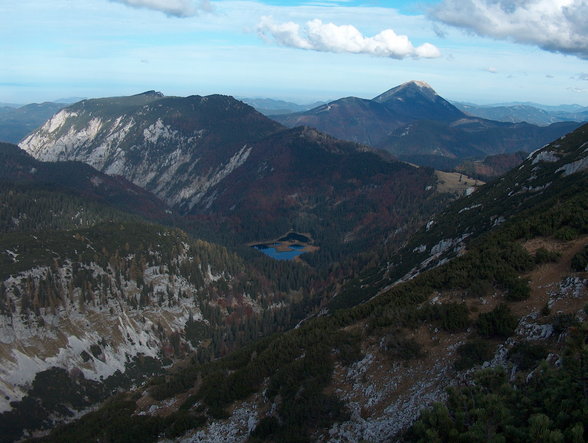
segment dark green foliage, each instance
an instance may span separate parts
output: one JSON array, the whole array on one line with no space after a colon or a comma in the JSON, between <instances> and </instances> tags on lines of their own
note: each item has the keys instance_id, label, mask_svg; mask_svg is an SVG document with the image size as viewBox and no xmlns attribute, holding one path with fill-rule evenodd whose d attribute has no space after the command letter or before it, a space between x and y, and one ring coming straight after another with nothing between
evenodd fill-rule
<instances>
[{"instance_id":1,"label":"dark green foliage","mask_svg":"<svg viewBox=\"0 0 588 443\"><path fill-rule=\"evenodd\" d=\"M23 232L59 230L82 228L111 220L124 221L136 220L136 217L114 209L85 198L68 193L49 190L40 186L18 186L11 183L1 183L0 188L0 232Z\"/></svg>"},{"instance_id":2,"label":"dark green foliage","mask_svg":"<svg viewBox=\"0 0 588 443\"><path fill-rule=\"evenodd\" d=\"M554 237L559 240L565 241L569 241L574 239L578 237L579 234L577 230L571 227L567 226L563 226L554 233Z\"/></svg>"},{"instance_id":3,"label":"dark green foliage","mask_svg":"<svg viewBox=\"0 0 588 443\"><path fill-rule=\"evenodd\" d=\"M136 405L134 399L124 395L119 395L106 403L100 410L87 414L81 418L78 426L66 425L53 431L50 436L39 440L46 442L62 442L103 441L115 443L156 442L162 436L170 438L175 438L183 435L186 431L200 427L206 423L206 417L183 411L178 411L166 417L141 416L133 415Z\"/></svg>"},{"instance_id":4,"label":"dark green foliage","mask_svg":"<svg viewBox=\"0 0 588 443\"><path fill-rule=\"evenodd\" d=\"M468 254L454 259L446 266L432 271L428 278L434 288L438 290L459 289L467 290L472 296L482 296L491 292L493 283L511 294L511 299L522 299L528 296L524 282L518 278L519 273L530 271L535 265L533 258L520 244L494 234L478 241L472 245Z\"/></svg>"},{"instance_id":5,"label":"dark green foliage","mask_svg":"<svg viewBox=\"0 0 588 443\"><path fill-rule=\"evenodd\" d=\"M358 333L341 333L338 338L336 351L337 359L344 365L349 365L362 359L363 355L361 351L361 335Z\"/></svg>"},{"instance_id":6,"label":"dark green foliage","mask_svg":"<svg viewBox=\"0 0 588 443\"><path fill-rule=\"evenodd\" d=\"M454 364L456 370L462 370L469 369L478 364L480 364L491 359L494 354L494 347L490 342L482 340L473 340L475 341L468 342L460 346L457 351L459 357Z\"/></svg>"},{"instance_id":7,"label":"dark green foliage","mask_svg":"<svg viewBox=\"0 0 588 443\"><path fill-rule=\"evenodd\" d=\"M588 397L586 393L586 375L588 371L588 350L586 345L588 332L585 326L571 331L561 367L540 366L529 379L523 377L512 383L503 369L489 369L478 372L475 376L475 385L450 389L446 405L437 404L431 409L424 411L406 436L406 441L431 442L455 442L486 441L522 443L532 441L540 442L555 441L581 442L586 438L585 431L588 427ZM546 351L532 345L520 345L511 351L511 356L524 354L523 363L530 370Z\"/></svg>"},{"instance_id":8,"label":"dark green foliage","mask_svg":"<svg viewBox=\"0 0 588 443\"><path fill-rule=\"evenodd\" d=\"M551 251L541 247L535 253L535 264L553 263L557 262L561 256L561 254L555 251Z\"/></svg>"},{"instance_id":9,"label":"dark green foliage","mask_svg":"<svg viewBox=\"0 0 588 443\"><path fill-rule=\"evenodd\" d=\"M111 395L119 389L129 389L134 385L162 371L158 360L140 355L131 362L127 363L124 374L119 371L99 382L85 379L81 372L71 374L61 368L54 367L38 373L35 378L30 389L22 400L11 404L13 410L0 414L0 429L4 430L0 437L0 441L13 441L18 439L22 434L23 429L49 429L53 427L52 419L68 417L72 417L74 411L79 411L87 408ZM92 358L87 352L85 358Z\"/></svg>"},{"instance_id":10,"label":"dark green foliage","mask_svg":"<svg viewBox=\"0 0 588 443\"><path fill-rule=\"evenodd\" d=\"M464 330L469 325L469 312L457 302L439 308L425 304L434 292L455 293L458 300L468 295L484 295L494 290L511 298L523 300L527 286L521 275L536 266L536 257L529 254L521 245L522 241L539 236L555 236L560 230L569 228L577 236L588 232L588 181L581 175L567 177L558 182L551 175L537 178L536 186L545 186L545 193L514 193L512 198L504 198L512 190L521 190L514 185L529 177L509 176L495 186L483 189L455 204L447 219L443 219L429 231L423 230L408 247L409 253L389 257L389 263L374 263L370 270L351 280L349 292L344 288L332 302L338 309L331 315L308 319L297 328L243 348L229 357L201 365L193 364L154 382L150 389L153 396L160 399L191 389L202 380L197 396L188 399L181 410L190 412L197 400L202 402L201 411L211 417L226 417L235 401L244 399L267 383L266 398L273 408L273 417L262 420L251 436L252 441L305 441L317 430L347 416L340 400L325 393L337 361L344 363L360 358L354 337L345 336L344 328L359 324L367 326L361 332L370 339L377 339L397 328L403 331L414 329L428 322L450 332ZM509 385L505 374L486 370L477 376L476 384L450 394L450 406L436 408L421 425L415 425L415 435L424 441L487 441L504 432L508 432L506 441L529 441L542 435L539 431L546 421L539 414L547 416L549 430L561 429L564 435L578 434L580 428L586 425L585 367L586 356L579 358L566 356L564 366L566 374L541 367L530 381L540 393L532 395L523 384L515 389ZM391 286L396 279L403 276L424 258L423 254L412 252L425 244L427 252L442 239L456 238L471 231L471 239L464 254L430 272L422 273L408 282ZM480 315L475 323L478 334L484 338L505 338L513 333L517 320L504 304L491 311ZM418 356L418 343L410 340L410 332L390 338L390 350L398 355ZM492 348L475 342L459 352L465 357L478 361L489 358ZM321 244L322 260L327 263L337 257ZM459 211L479 202L481 209L463 215ZM277 236L292 228L279 219ZM522 352L522 361L535 358L535 352ZM318 238L312 230L293 226L298 232L312 232L313 238ZM485 229L502 224L492 232L480 235ZM456 248L450 248L441 259L456 253ZM499 220L496 215L505 215L506 221ZM344 218L346 207L337 215ZM212 318L218 315L212 311L207 314ZM349 274L341 273L341 282ZM585 346L585 337L577 347Z\"/></svg>"},{"instance_id":11,"label":"dark green foliage","mask_svg":"<svg viewBox=\"0 0 588 443\"><path fill-rule=\"evenodd\" d=\"M563 332L568 328L577 323L573 315L574 314L567 314L561 313L554 316L551 322L555 333L559 334Z\"/></svg>"},{"instance_id":12,"label":"dark green foliage","mask_svg":"<svg viewBox=\"0 0 588 443\"><path fill-rule=\"evenodd\" d=\"M520 301L528 299L531 293L531 290L528 279L519 278L515 278L509 281L505 285L508 289L506 295L506 299L510 301Z\"/></svg>"},{"instance_id":13,"label":"dark green foliage","mask_svg":"<svg viewBox=\"0 0 588 443\"><path fill-rule=\"evenodd\" d=\"M417 342L414 338L406 337L399 330L397 332L385 338L384 343L384 349L387 355L392 359L410 360L424 357L424 353L422 349L422 345Z\"/></svg>"},{"instance_id":14,"label":"dark green foliage","mask_svg":"<svg viewBox=\"0 0 588 443\"><path fill-rule=\"evenodd\" d=\"M480 314L476 322L476 327L479 335L486 338L506 338L512 335L518 323L517 317L513 315L507 305L501 304L490 312Z\"/></svg>"},{"instance_id":15,"label":"dark green foliage","mask_svg":"<svg viewBox=\"0 0 588 443\"><path fill-rule=\"evenodd\" d=\"M256 442L273 441L279 441L279 434L281 433L282 429L278 419L274 416L270 416L262 419L256 427L250 434L250 439L249 437L248 442L252 443Z\"/></svg>"},{"instance_id":16,"label":"dark green foliage","mask_svg":"<svg viewBox=\"0 0 588 443\"><path fill-rule=\"evenodd\" d=\"M513 363L517 365L517 369L525 371L532 369L536 366L538 362L545 359L548 354L548 350L544 345L525 342L520 342L515 344L509 352L509 358Z\"/></svg>"},{"instance_id":17,"label":"dark green foliage","mask_svg":"<svg viewBox=\"0 0 588 443\"><path fill-rule=\"evenodd\" d=\"M571 262L571 267L573 271L579 272L586 271L588 267L588 244L581 251L574 255Z\"/></svg>"},{"instance_id":18,"label":"dark green foliage","mask_svg":"<svg viewBox=\"0 0 588 443\"><path fill-rule=\"evenodd\" d=\"M469 326L471 322L469 318L469 311L467 307L464 303L445 303L439 304L427 305L419 310L421 320L431 321L440 326L444 330L448 332L457 332L466 330Z\"/></svg>"},{"instance_id":19,"label":"dark green foliage","mask_svg":"<svg viewBox=\"0 0 588 443\"><path fill-rule=\"evenodd\" d=\"M192 343L192 345L196 347L200 342L202 340L210 336L210 327L205 322L201 321L195 321L191 314L185 326L185 335L186 339Z\"/></svg>"},{"instance_id":20,"label":"dark green foliage","mask_svg":"<svg viewBox=\"0 0 588 443\"><path fill-rule=\"evenodd\" d=\"M468 290L468 294L473 297L477 297L482 298L492 294L494 290L492 283L488 280L476 279L472 281Z\"/></svg>"}]
</instances>

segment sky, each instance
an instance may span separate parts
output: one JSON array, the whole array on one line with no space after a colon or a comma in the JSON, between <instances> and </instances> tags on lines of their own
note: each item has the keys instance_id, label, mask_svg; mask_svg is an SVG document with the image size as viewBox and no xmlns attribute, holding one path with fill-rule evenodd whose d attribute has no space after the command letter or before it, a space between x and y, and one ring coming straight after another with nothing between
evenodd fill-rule
<instances>
[{"instance_id":1,"label":"sky","mask_svg":"<svg viewBox=\"0 0 588 443\"><path fill-rule=\"evenodd\" d=\"M445 99L482 104L513 102L534 102L548 105L573 104L588 106L588 0L405 0L395 1L363 0L263 0L251 1L217 0L0 0L0 102L21 104L75 97L88 98L127 95L153 90L176 96L226 94L241 97L282 99L302 104L351 96L370 98L409 80L427 81Z\"/></svg>"}]
</instances>

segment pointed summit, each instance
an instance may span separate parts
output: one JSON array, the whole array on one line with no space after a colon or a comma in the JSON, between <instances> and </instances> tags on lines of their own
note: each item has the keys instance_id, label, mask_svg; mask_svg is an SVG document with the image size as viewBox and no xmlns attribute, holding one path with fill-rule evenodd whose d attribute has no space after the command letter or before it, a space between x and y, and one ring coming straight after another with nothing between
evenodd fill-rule
<instances>
[{"instance_id":1,"label":"pointed summit","mask_svg":"<svg viewBox=\"0 0 588 443\"><path fill-rule=\"evenodd\" d=\"M385 103L391 100L408 99L412 99L418 97L423 97L430 101L434 101L439 96L429 84L423 81L417 81L413 80L402 84L391 89L377 96L372 100L381 103Z\"/></svg>"},{"instance_id":2,"label":"pointed summit","mask_svg":"<svg viewBox=\"0 0 588 443\"><path fill-rule=\"evenodd\" d=\"M450 121L465 117L465 115L460 110L438 95L430 85L423 81L409 81L387 91L373 99L373 101L383 104L385 107L399 115L419 120L428 119L446 121Z\"/></svg>"}]
</instances>

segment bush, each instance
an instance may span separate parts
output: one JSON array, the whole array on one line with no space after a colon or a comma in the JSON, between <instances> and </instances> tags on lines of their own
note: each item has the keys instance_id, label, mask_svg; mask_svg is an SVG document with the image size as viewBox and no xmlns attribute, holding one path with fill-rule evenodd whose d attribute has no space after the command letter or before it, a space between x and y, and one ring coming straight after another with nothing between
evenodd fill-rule
<instances>
[{"instance_id":1,"label":"bush","mask_svg":"<svg viewBox=\"0 0 588 443\"><path fill-rule=\"evenodd\" d=\"M506 285L507 290L506 299L510 301L520 301L528 299L531 293L531 289L529 285L529 281L526 279L515 278L508 281Z\"/></svg>"},{"instance_id":2,"label":"bush","mask_svg":"<svg viewBox=\"0 0 588 443\"><path fill-rule=\"evenodd\" d=\"M565 241L569 241L573 240L579 236L578 232L574 229L570 227L566 226L565 226L556 231L554 237L559 240Z\"/></svg>"},{"instance_id":3,"label":"bush","mask_svg":"<svg viewBox=\"0 0 588 443\"><path fill-rule=\"evenodd\" d=\"M572 314L564 314L562 313L555 316L552 321L552 325L555 333L559 334L563 332L572 325L576 324L576 320Z\"/></svg>"},{"instance_id":4,"label":"bush","mask_svg":"<svg viewBox=\"0 0 588 443\"><path fill-rule=\"evenodd\" d=\"M485 297L493 293L494 288L491 282L487 280L477 279L472 282L470 287L468 290L469 295L476 297Z\"/></svg>"},{"instance_id":5,"label":"bush","mask_svg":"<svg viewBox=\"0 0 588 443\"><path fill-rule=\"evenodd\" d=\"M583 248L584 249L573 256L571 263L571 267L573 271L580 272L588 270L588 245Z\"/></svg>"},{"instance_id":6,"label":"bush","mask_svg":"<svg viewBox=\"0 0 588 443\"><path fill-rule=\"evenodd\" d=\"M487 313L483 313L479 315L476 325L478 332L482 337L491 338L506 338L512 335L518 323L518 319L513 315L508 307L504 304L501 304L492 311Z\"/></svg>"},{"instance_id":7,"label":"bush","mask_svg":"<svg viewBox=\"0 0 588 443\"><path fill-rule=\"evenodd\" d=\"M445 331L452 332L462 331L468 328L470 324L469 311L465 304L451 303L443 304L440 312L441 316L441 326Z\"/></svg>"},{"instance_id":8,"label":"bush","mask_svg":"<svg viewBox=\"0 0 588 443\"><path fill-rule=\"evenodd\" d=\"M424 356L421 345L413 338L407 338L399 334L395 334L387 337L385 341L385 349L389 357L395 359L410 360L420 358Z\"/></svg>"},{"instance_id":9,"label":"bush","mask_svg":"<svg viewBox=\"0 0 588 443\"><path fill-rule=\"evenodd\" d=\"M561 254L557 252L548 250L542 247L537 250L535 254L535 264L553 263L558 261L561 256Z\"/></svg>"},{"instance_id":10,"label":"bush","mask_svg":"<svg viewBox=\"0 0 588 443\"><path fill-rule=\"evenodd\" d=\"M457 370L462 370L469 369L476 365L489 360L493 357L494 353L492 344L483 340L477 340L465 343L458 348L457 351L459 357L454 364L454 368Z\"/></svg>"},{"instance_id":11,"label":"bush","mask_svg":"<svg viewBox=\"0 0 588 443\"><path fill-rule=\"evenodd\" d=\"M526 342L522 342L514 345L509 354L509 359L514 363L515 363L520 370L529 370L536 366L537 362L546 358L548 354L548 352L544 345L537 344L533 344Z\"/></svg>"}]
</instances>

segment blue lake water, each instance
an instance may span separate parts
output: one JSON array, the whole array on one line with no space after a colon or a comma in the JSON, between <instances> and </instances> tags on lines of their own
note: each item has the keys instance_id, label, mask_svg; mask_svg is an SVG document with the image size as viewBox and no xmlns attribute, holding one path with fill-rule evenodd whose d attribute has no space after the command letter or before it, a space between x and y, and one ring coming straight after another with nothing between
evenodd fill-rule
<instances>
[{"instance_id":1,"label":"blue lake water","mask_svg":"<svg viewBox=\"0 0 588 443\"><path fill-rule=\"evenodd\" d=\"M293 250L287 251L278 251L274 246L278 245L277 243L272 245L256 245L252 247L256 249L272 258L279 260L291 260L300 255L304 252L303 250L305 246L301 245L294 245L288 246Z\"/></svg>"}]
</instances>

